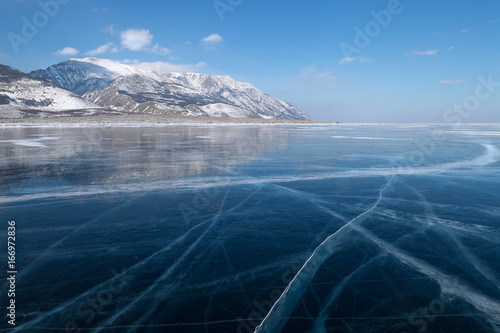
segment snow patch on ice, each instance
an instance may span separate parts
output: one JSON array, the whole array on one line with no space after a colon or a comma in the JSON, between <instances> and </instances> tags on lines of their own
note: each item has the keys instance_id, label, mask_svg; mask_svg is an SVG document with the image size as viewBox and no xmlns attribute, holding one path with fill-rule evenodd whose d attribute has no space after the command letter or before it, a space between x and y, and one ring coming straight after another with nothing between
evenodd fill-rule
<instances>
[{"instance_id":1,"label":"snow patch on ice","mask_svg":"<svg viewBox=\"0 0 500 333\"><path fill-rule=\"evenodd\" d=\"M19 146L30 147L45 148L49 147L40 141L45 141L58 140L61 138L57 137L40 137L42 138L32 139L8 140L4 140L0 141L0 143L10 143Z\"/></svg>"},{"instance_id":2,"label":"snow patch on ice","mask_svg":"<svg viewBox=\"0 0 500 333\"><path fill-rule=\"evenodd\" d=\"M0 141L1 142L6 142L11 143L15 145L29 147L46 148L47 146L37 140L31 140L28 139L24 140L12 140Z\"/></svg>"}]
</instances>

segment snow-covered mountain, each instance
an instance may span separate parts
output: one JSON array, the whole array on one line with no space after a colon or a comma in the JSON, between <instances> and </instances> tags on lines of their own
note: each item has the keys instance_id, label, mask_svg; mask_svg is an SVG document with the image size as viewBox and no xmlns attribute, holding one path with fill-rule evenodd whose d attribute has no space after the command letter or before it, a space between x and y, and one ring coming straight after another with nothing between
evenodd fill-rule
<instances>
[{"instance_id":1,"label":"snow-covered mountain","mask_svg":"<svg viewBox=\"0 0 500 333\"><path fill-rule=\"evenodd\" d=\"M135 67L119 63L111 60L94 58L87 58L79 59L75 58L51 66L44 70L38 70L30 72L29 74L49 81L61 87L81 96L91 92L104 90L112 82L120 77L137 74L146 76L150 75L154 77L158 76L157 74L141 70Z\"/></svg>"},{"instance_id":2,"label":"snow-covered mountain","mask_svg":"<svg viewBox=\"0 0 500 333\"><path fill-rule=\"evenodd\" d=\"M161 75L143 70L106 59L86 58L82 59L73 59L52 66L44 70L35 71L30 74L49 80L62 87L81 95L90 101L105 108L124 112L173 114L218 117L310 120L311 117L289 104L263 93L250 84L239 82L227 76L210 75L194 73L183 74L179 73L171 73L167 75Z\"/></svg>"},{"instance_id":3,"label":"snow-covered mountain","mask_svg":"<svg viewBox=\"0 0 500 333\"><path fill-rule=\"evenodd\" d=\"M26 112L35 111L44 111L53 112L88 109L100 109L100 107L81 97L71 92L61 88L49 82L33 76L25 74L8 66L0 65L0 116L5 117L22 117Z\"/></svg>"},{"instance_id":4,"label":"snow-covered mountain","mask_svg":"<svg viewBox=\"0 0 500 333\"><path fill-rule=\"evenodd\" d=\"M186 74L173 73L155 78L142 75L129 75L116 80L100 93L94 92L84 96L94 103L113 110L142 113L184 114L198 116L242 118L287 119L311 119L307 115L285 102L273 98L261 92L248 83L240 83L226 76L216 76L190 73Z\"/></svg>"}]
</instances>

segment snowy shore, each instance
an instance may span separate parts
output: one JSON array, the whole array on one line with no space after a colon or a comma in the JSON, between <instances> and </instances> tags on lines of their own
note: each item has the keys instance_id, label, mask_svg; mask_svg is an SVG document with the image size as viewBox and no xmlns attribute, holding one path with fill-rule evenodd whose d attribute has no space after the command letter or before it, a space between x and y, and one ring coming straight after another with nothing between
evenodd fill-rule
<instances>
[{"instance_id":1,"label":"snowy shore","mask_svg":"<svg viewBox=\"0 0 500 333\"><path fill-rule=\"evenodd\" d=\"M226 118L204 117L184 116L176 117L160 115L142 114L122 114L124 115L75 117L71 116L66 117L48 118L31 118L9 119L0 119L0 127L66 127L82 127L86 126L97 127L115 127L158 126L181 125L201 125L205 126L232 125L265 125L280 124L293 125L310 124L323 125L340 124L340 122L329 122L296 120L272 119L236 118Z\"/></svg>"}]
</instances>

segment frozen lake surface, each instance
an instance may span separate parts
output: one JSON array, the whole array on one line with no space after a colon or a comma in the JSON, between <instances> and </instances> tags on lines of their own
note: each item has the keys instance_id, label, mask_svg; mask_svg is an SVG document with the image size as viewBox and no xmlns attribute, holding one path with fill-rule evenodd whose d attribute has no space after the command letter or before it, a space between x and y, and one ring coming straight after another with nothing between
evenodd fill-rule
<instances>
[{"instance_id":1,"label":"frozen lake surface","mask_svg":"<svg viewBox=\"0 0 500 333\"><path fill-rule=\"evenodd\" d=\"M288 332L397 332L500 332L500 125L368 125L184 126L113 128L0 128L0 209L3 222L0 244L7 244L7 221L16 220L17 304L16 332ZM8 286L4 279L0 293L5 306ZM4 315L0 331L10 330ZM0 261L7 264L6 245Z\"/></svg>"}]
</instances>

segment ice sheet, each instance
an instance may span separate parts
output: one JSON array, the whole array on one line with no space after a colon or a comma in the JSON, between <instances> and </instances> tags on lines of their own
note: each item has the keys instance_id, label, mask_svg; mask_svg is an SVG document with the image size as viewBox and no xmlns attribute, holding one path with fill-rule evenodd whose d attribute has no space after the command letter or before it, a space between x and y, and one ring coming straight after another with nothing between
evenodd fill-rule
<instances>
[{"instance_id":1,"label":"ice sheet","mask_svg":"<svg viewBox=\"0 0 500 333\"><path fill-rule=\"evenodd\" d=\"M412 332L425 327L429 331L497 332L500 326L500 230L497 222L500 196L500 161L498 125L464 125L456 127L420 124L382 125L367 124L331 126L191 126L87 128L60 128L4 127L0 132L0 208L4 217L16 220L19 234L18 321L14 332L64 331L69 326L92 332L330 332ZM435 142L431 152L419 150L430 147L427 140L435 132L449 131L446 141ZM416 150L425 157L418 164L404 159ZM7 283L2 283L0 293L6 293Z\"/></svg>"}]
</instances>

